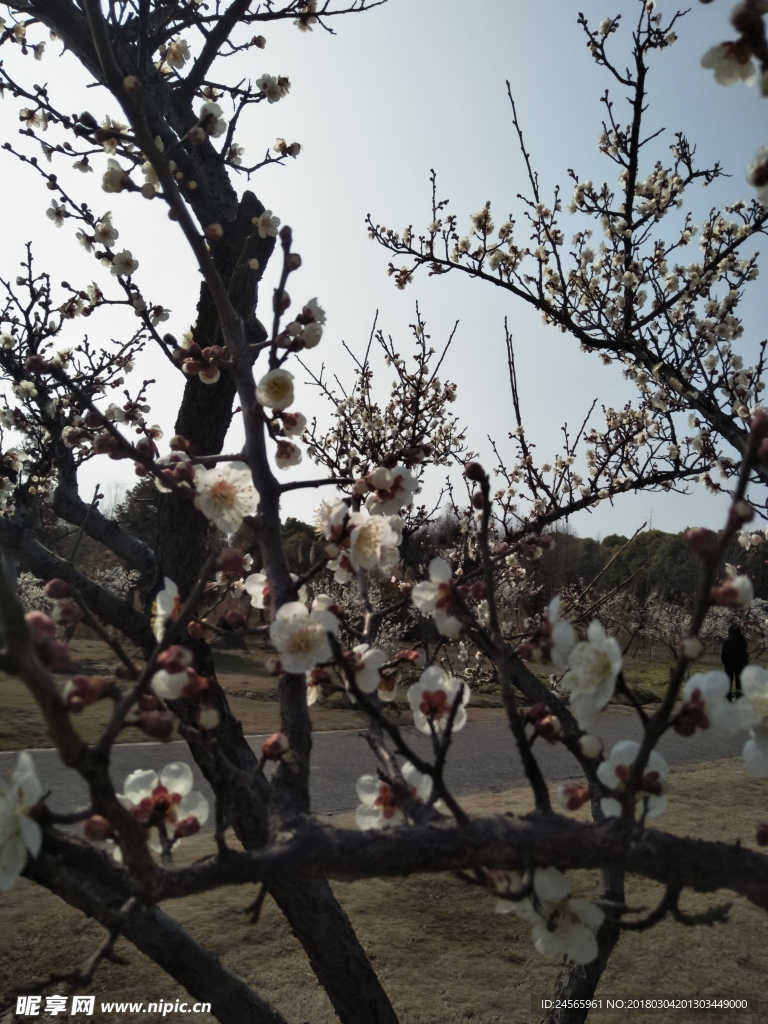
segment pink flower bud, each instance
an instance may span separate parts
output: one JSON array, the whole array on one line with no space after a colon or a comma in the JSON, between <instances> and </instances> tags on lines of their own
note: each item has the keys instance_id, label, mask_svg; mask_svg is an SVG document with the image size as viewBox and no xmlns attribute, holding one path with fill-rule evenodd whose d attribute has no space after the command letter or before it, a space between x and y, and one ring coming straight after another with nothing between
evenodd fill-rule
<instances>
[{"instance_id":1,"label":"pink flower bud","mask_svg":"<svg viewBox=\"0 0 768 1024\"><path fill-rule=\"evenodd\" d=\"M277 732L266 738L262 745L262 755L266 760L280 761L289 748L289 742L287 737L281 732Z\"/></svg>"},{"instance_id":2,"label":"pink flower bud","mask_svg":"<svg viewBox=\"0 0 768 1024\"><path fill-rule=\"evenodd\" d=\"M754 510L750 504L743 500L741 500L733 503L729 511L728 522L729 528L736 529L749 522L754 518Z\"/></svg>"},{"instance_id":3,"label":"pink flower bud","mask_svg":"<svg viewBox=\"0 0 768 1024\"><path fill-rule=\"evenodd\" d=\"M29 631L32 642L37 645L44 644L55 636L55 623L50 617L39 611L31 611L25 614L26 625Z\"/></svg>"},{"instance_id":4,"label":"pink flower bud","mask_svg":"<svg viewBox=\"0 0 768 1024\"><path fill-rule=\"evenodd\" d=\"M177 718L175 714L169 710L152 710L143 712L138 715L137 724L140 730L149 736L162 742L167 742L172 739L176 728Z\"/></svg>"},{"instance_id":5,"label":"pink flower bud","mask_svg":"<svg viewBox=\"0 0 768 1024\"><path fill-rule=\"evenodd\" d=\"M559 805L564 809L573 811L579 808L590 799L590 788L585 785L565 783L558 786L556 792L556 798Z\"/></svg>"},{"instance_id":6,"label":"pink flower bud","mask_svg":"<svg viewBox=\"0 0 768 1024\"><path fill-rule=\"evenodd\" d=\"M236 609L230 609L224 614L224 618L227 623L232 629L237 630L241 629L245 624L246 619L242 612Z\"/></svg>"},{"instance_id":7,"label":"pink flower bud","mask_svg":"<svg viewBox=\"0 0 768 1024\"><path fill-rule=\"evenodd\" d=\"M472 496L471 500L472 506L476 509L481 510L485 508L485 499L483 493L480 491L475 491Z\"/></svg>"},{"instance_id":8,"label":"pink flower bud","mask_svg":"<svg viewBox=\"0 0 768 1024\"><path fill-rule=\"evenodd\" d=\"M158 667L164 669L170 674L181 672L192 664L193 660L193 653L187 648L177 644L173 644L159 654L156 661Z\"/></svg>"},{"instance_id":9,"label":"pink flower bud","mask_svg":"<svg viewBox=\"0 0 768 1024\"><path fill-rule=\"evenodd\" d=\"M680 653L686 658L690 660L696 660L703 654L704 648L703 644L699 637L695 636L688 636L683 639L680 645Z\"/></svg>"},{"instance_id":10,"label":"pink flower bud","mask_svg":"<svg viewBox=\"0 0 768 1024\"><path fill-rule=\"evenodd\" d=\"M486 479L486 474L481 464L475 461L470 461L465 464L463 472L465 477L469 480L476 482L481 482Z\"/></svg>"},{"instance_id":11,"label":"pink flower bud","mask_svg":"<svg viewBox=\"0 0 768 1024\"><path fill-rule=\"evenodd\" d=\"M193 816L189 816L177 822L174 831L174 837L179 839L191 836L199 832L201 826L199 820Z\"/></svg>"},{"instance_id":12,"label":"pink flower bud","mask_svg":"<svg viewBox=\"0 0 768 1024\"><path fill-rule=\"evenodd\" d=\"M579 749L583 757L593 760L597 759L602 753L602 743L598 737L586 734L580 737L578 741Z\"/></svg>"},{"instance_id":13,"label":"pink flower bud","mask_svg":"<svg viewBox=\"0 0 768 1024\"><path fill-rule=\"evenodd\" d=\"M96 842L103 841L113 836L113 832L112 827L106 818L100 815L94 815L83 822L83 831L87 839Z\"/></svg>"},{"instance_id":14,"label":"pink flower bud","mask_svg":"<svg viewBox=\"0 0 768 1024\"><path fill-rule=\"evenodd\" d=\"M113 671L115 677L121 680L138 680L139 672L138 668L134 665L131 671L124 663L120 662L115 667Z\"/></svg>"},{"instance_id":15,"label":"pink flower bud","mask_svg":"<svg viewBox=\"0 0 768 1024\"><path fill-rule=\"evenodd\" d=\"M264 49L266 45L266 40L263 35L259 35L254 37L252 41L254 46L260 49Z\"/></svg>"},{"instance_id":16,"label":"pink flower bud","mask_svg":"<svg viewBox=\"0 0 768 1024\"><path fill-rule=\"evenodd\" d=\"M716 538L715 533L711 530L704 528L692 528L685 531L684 537L687 544L696 555L701 558L707 558L711 556L713 551Z\"/></svg>"},{"instance_id":17,"label":"pink flower bud","mask_svg":"<svg viewBox=\"0 0 768 1024\"><path fill-rule=\"evenodd\" d=\"M62 600L70 596L70 587L68 583L58 578L53 578L47 582L44 588L44 593L46 597L52 600Z\"/></svg>"}]
</instances>

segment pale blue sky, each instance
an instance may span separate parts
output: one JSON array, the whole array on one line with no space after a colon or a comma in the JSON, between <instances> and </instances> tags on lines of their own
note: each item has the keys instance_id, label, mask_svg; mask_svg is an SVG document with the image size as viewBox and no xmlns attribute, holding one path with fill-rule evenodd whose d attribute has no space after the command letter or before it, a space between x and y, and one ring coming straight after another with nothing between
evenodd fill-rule
<instances>
[{"instance_id":1,"label":"pale blue sky","mask_svg":"<svg viewBox=\"0 0 768 1024\"><path fill-rule=\"evenodd\" d=\"M446 375L460 385L455 409L467 423L469 445L486 453L488 433L502 442L513 425L504 357L503 320L508 316L516 341L526 420L543 462L555 455L562 421L578 421L594 397L615 405L633 395L617 371L579 353L574 342L542 326L538 317L499 290L449 274L447 279L420 277L403 293L385 276L389 254L366 238L365 214L400 231L409 222L419 230L429 222L430 168L437 169L440 197L451 197L461 225L490 198L499 220L521 210L515 194L525 189L524 169L516 148L504 83L508 77L545 194L559 181L570 196L566 169L573 166L583 178L610 179L612 167L595 149L602 109L597 99L610 80L593 65L575 18L579 9L596 22L621 11L635 19L633 0L471 0L394 0L368 14L334 20L335 38L318 29L304 35L289 24L266 27L267 49L250 53L237 71L256 77L265 71L291 77L290 96L276 105L261 104L244 125L239 141L257 159L278 135L302 143L302 154L285 168L265 168L250 184L265 204L294 229L295 247L305 262L290 287L296 302L317 295L329 316L323 343L309 356L314 366L343 364L341 340L362 347L378 308L379 322L405 352L416 299L437 345L460 320L454 347L445 364ZM685 130L704 162L720 158L733 175L693 198L698 219L711 205L750 196L743 169L765 139L767 100L743 86L721 89L698 64L704 49L732 35L727 22L728 4L694 5L679 27L680 42L657 58L650 82L650 124L668 129L657 150L662 159L675 130ZM174 310L167 327L179 335L189 324L196 300L195 270L179 234L159 214L159 206L129 195L105 196L91 179L82 194L99 212L111 207L123 243L142 263L136 277L147 298ZM56 230L44 214L51 193L26 178L22 201L7 211L2 275L14 276L15 255L28 238L38 239L38 257L78 285L110 279L75 243L73 225ZM695 522L719 525L723 506L696 487L690 497L645 494L573 519L580 534L629 533L653 512L655 526L676 531ZM179 381L152 352L138 376L158 376L152 418L169 430ZM745 308L748 351L761 340L766 310L765 290L759 282ZM97 117L116 110L78 88L76 74L68 73L66 109L88 106ZM116 475L131 482L129 469L99 458L84 472L85 490ZM42 63L20 62L27 81L56 80L55 48ZM309 519L318 494L298 491L286 505L286 513ZM7 96L0 108L5 138L16 134L19 102ZM297 408L310 415L319 407L297 366ZM4 179L20 181L16 162L1 153ZM73 330L106 330L94 320L75 323ZM60 173L79 190L86 185L83 175ZM305 461L295 475L317 475ZM566 217L566 235L583 225ZM624 48L626 36L613 37L616 52ZM276 266L266 281L265 294L275 284ZM436 486L445 474L440 469L430 474Z\"/></svg>"}]
</instances>

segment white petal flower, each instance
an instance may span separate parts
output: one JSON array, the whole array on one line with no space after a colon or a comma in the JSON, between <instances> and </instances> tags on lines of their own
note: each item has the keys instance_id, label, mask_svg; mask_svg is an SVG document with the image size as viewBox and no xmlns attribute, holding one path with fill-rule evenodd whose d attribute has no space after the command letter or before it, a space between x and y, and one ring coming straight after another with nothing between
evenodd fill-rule
<instances>
[{"instance_id":1,"label":"white petal flower","mask_svg":"<svg viewBox=\"0 0 768 1024\"><path fill-rule=\"evenodd\" d=\"M622 666L621 650L616 640L607 636L601 623L595 620L588 627L588 640L577 644L570 653L569 669L562 681L563 688L571 691L570 705L581 728L589 731L615 692L616 681Z\"/></svg>"},{"instance_id":2,"label":"white petal flower","mask_svg":"<svg viewBox=\"0 0 768 1024\"><path fill-rule=\"evenodd\" d=\"M350 535L349 552L349 559L354 569L371 569L381 565L385 566L394 564L398 561L397 544L397 536L386 516L373 516L364 508L357 512L352 512L349 516Z\"/></svg>"},{"instance_id":3,"label":"white petal flower","mask_svg":"<svg viewBox=\"0 0 768 1024\"><path fill-rule=\"evenodd\" d=\"M337 635L338 629L338 619L330 612L318 610L310 612L302 602L290 602L282 605L270 627L270 638L280 655L280 660L285 671L291 673L304 673L315 667L318 663L329 660L332 654L327 634Z\"/></svg>"},{"instance_id":4,"label":"white petal flower","mask_svg":"<svg viewBox=\"0 0 768 1024\"><path fill-rule=\"evenodd\" d=\"M295 443L280 438L277 443L277 447L275 455L275 460L276 466L280 469L286 469L301 463L302 459L302 451Z\"/></svg>"},{"instance_id":5,"label":"white petal flower","mask_svg":"<svg viewBox=\"0 0 768 1024\"><path fill-rule=\"evenodd\" d=\"M730 681L725 673L720 670L707 673L697 673L691 676L683 688L683 700L692 709L696 716L696 726L703 729L708 728L725 735L731 735L739 729L739 710L727 699L730 689Z\"/></svg>"},{"instance_id":6,"label":"white petal flower","mask_svg":"<svg viewBox=\"0 0 768 1024\"><path fill-rule=\"evenodd\" d=\"M279 217L273 215L271 210L266 210L260 215L252 219L252 223L256 228L261 238L276 237L281 221Z\"/></svg>"},{"instance_id":7,"label":"white petal flower","mask_svg":"<svg viewBox=\"0 0 768 1024\"><path fill-rule=\"evenodd\" d=\"M163 589L158 592L152 607L152 629L158 641L162 638L166 622L168 618L177 616L180 608L180 599L177 585L169 578L165 576Z\"/></svg>"},{"instance_id":8,"label":"white petal flower","mask_svg":"<svg viewBox=\"0 0 768 1024\"><path fill-rule=\"evenodd\" d=\"M361 801L356 813L356 823L361 830L392 827L405 821L403 813L398 807L390 784L372 775L364 775L359 778L356 788L358 797ZM431 793L432 783L431 779L420 772L408 761L401 766L401 773L412 794L426 801Z\"/></svg>"},{"instance_id":9,"label":"white petal flower","mask_svg":"<svg viewBox=\"0 0 768 1024\"><path fill-rule=\"evenodd\" d=\"M768 146L763 146L756 154L754 159L750 163L747 168L747 179L750 185L758 189L758 200L764 207L768 208Z\"/></svg>"},{"instance_id":10,"label":"white petal flower","mask_svg":"<svg viewBox=\"0 0 768 1024\"><path fill-rule=\"evenodd\" d=\"M369 694L375 692L378 688L380 675L379 670L388 661L386 652L380 649L372 648L366 642L352 648L352 656L347 663L354 672L357 685L362 692ZM354 700L353 695L349 693L350 698Z\"/></svg>"},{"instance_id":11,"label":"white petal flower","mask_svg":"<svg viewBox=\"0 0 768 1024\"><path fill-rule=\"evenodd\" d=\"M750 51L745 45L739 42L726 42L709 47L701 59L701 66L714 72L715 81L719 84L727 86L743 81L750 85L754 83L756 74Z\"/></svg>"},{"instance_id":12,"label":"white petal flower","mask_svg":"<svg viewBox=\"0 0 768 1024\"><path fill-rule=\"evenodd\" d=\"M138 268L139 262L132 257L132 253L128 250L124 250L113 256L110 265L111 274L114 276L131 276Z\"/></svg>"},{"instance_id":13,"label":"white petal flower","mask_svg":"<svg viewBox=\"0 0 768 1024\"><path fill-rule=\"evenodd\" d=\"M450 564L442 558L433 558L429 565L429 580L418 583L413 587L411 598L414 605L425 614L432 613L438 608L443 608L450 604L452 595L452 589L450 585L453 574Z\"/></svg>"},{"instance_id":14,"label":"white petal flower","mask_svg":"<svg viewBox=\"0 0 768 1024\"><path fill-rule=\"evenodd\" d=\"M648 817L657 817L666 810L668 803L667 794L669 773L667 761L654 749L649 756L641 784L635 796L636 802L641 805L647 800ZM640 749L640 743L632 740L622 740L615 744L607 760L602 762L597 769L597 777L607 788L621 792L634 762ZM601 808L608 817L621 815L621 805L616 798L606 797L601 800Z\"/></svg>"},{"instance_id":15,"label":"white petal flower","mask_svg":"<svg viewBox=\"0 0 768 1024\"><path fill-rule=\"evenodd\" d=\"M276 369L270 371L259 380L256 390L256 399L264 407L280 411L287 409L294 402L293 376L289 371L282 369Z\"/></svg>"},{"instance_id":16,"label":"white petal flower","mask_svg":"<svg viewBox=\"0 0 768 1024\"><path fill-rule=\"evenodd\" d=\"M467 719L465 707L470 697L469 687L463 682L448 675L443 669L436 665L432 665L421 673L419 681L410 686L407 692L408 700L414 716L414 724L419 731L427 734L431 733L430 722L437 733L444 731L447 725L453 703L460 689L462 693L453 725L453 732L459 731L465 724Z\"/></svg>"},{"instance_id":17,"label":"white petal flower","mask_svg":"<svg viewBox=\"0 0 768 1024\"><path fill-rule=\"evenodd\" d=\"M228 533L235 532L242 524L244 517L255 512L259 503L259 495L253 484L251 471L245 463L234 462L207 469L200 467L195 470L195 486L197 493L194 500L197 508L223 532Z\"/></svg>"},{"instance_id":18,"label":"white petal flower","mask_svg":"<svg viewBox=\"0 0 768 1024\"><path fill-rule=\"evenodd\" d=\"M42 834L39 824L30 817L30 812L43 795L32 758L28 752L22 751L18 756L9 788L0 782L0 891L10 890L23 870L28 856L37 857L42 844Z\"/></svg>"},{"instance_id":19,"label":"white petal flower","mask_svg":"<svg viewBox=\"0 0 768 1024\"><path fill-rule=\"evenodd\" d=\"M550 601L547 611L547 616L550 624L551 634L551 642L550 659L553 665L558 671L562 671L567 667L570 655L574 647L576 640L575 632L571 623L560 618L560 613L562 602L561 596L557 595Z\"/></svg>"},{"instance_id":20,"label":"white petal flower","mask_svg":"<svg viewBox=\"0 0 768 1024\"><path fill-rule=\"evenodd\" d=\"M186 41L180 38L177 38L168 45L165 57L167 64L172 68L181 68L190 58L190 54L188 45Z\"/></svg>"},{"instance_id":21,"label":"white petal flower","mask_svg":"<svg viewBox=\"0 0 768 1024\"><path fill-rule=\"evenodd\" d=\"M202 127L207 134L213 137L220 137L227 130L227 121L223 118L221 106L214 102L206 102L200 107L199 117Z\"/></svg>"},{"instance_id":22,"label":"white petal flower","mask_svg":"<svg viewBox=\"0 0 768 1024\"><path fill-rule=\"evenodd\" d=\"M209 806L205 797L192 789L194 778L190 767L180 761L166 765L159 776L155 771L138 769L126 777L122 793L117 795L121 803L140 821L148 825L151 819L153 827L159 819L164 821L172 836L174 826L190 818L194 818L200 827L205 823L209 815ZM160 850L159 836L150 830L150 847Z\"/></svg>"},{"instance_id":23,"label":"white petal flower","mask_svg":"<svg viewBox=\"0 0 768 1024\"><path fill-rule=\"evenodd\" d=\"M366 500L366 506L373 515L388 515L397 514L402 507L412 505L414 494L418 487L418 480L406 466L396 466L391 469L392 483L387 489L373 491Z\"/></svg>"},{"instance_id":24,"label":"white petal flower","mask_svg":"<svg viewBox=\"0 0 768 1024\"><path fill-rule=\"evenodd\" d=\"M244 583L244 588L250 597L251 601L251 606L257 609L266 609L270 607L271 599L269 583L267 575L261 571L248 576ZM307 599L307 592L305 587L301 587L299 591L299 600L304 603ZM291 577L294 582L298 580L298 576L292 573Z\"/></svg>"}]
</instances>

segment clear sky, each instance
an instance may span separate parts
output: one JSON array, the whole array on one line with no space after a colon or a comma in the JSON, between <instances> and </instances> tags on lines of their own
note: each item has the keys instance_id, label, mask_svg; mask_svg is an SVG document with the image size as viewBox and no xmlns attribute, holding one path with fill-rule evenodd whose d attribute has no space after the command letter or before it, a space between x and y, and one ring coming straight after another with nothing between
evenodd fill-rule
<instances>
[{"instance_id":1,"label":"clear sky","mask_svg":"<svg viewBox=\"0 0 768 1024\"><path fill-rule=\"evenodd\" d=\"M374 315L404 355L417 299L436 346L460 323L444 374L459 385L456 411L468 425L468 444L486 455L489 434L503 444L513 423L504 351L504 317L508 317L515 338L525 420L543 462L556 454L562 422L579 422L593 398L618 406L633 394L617 370L579 353L575 342L542 325L538 316L498 289L452 274L445 278L418 276L414 285L400 293L386 275L389 254L366 238L365 215L400 231L411 222L417 232L429 224L430 168L437 170L439 197L450 197L461 226L490 198L499 220L522 211L516 196L526 184L511 122L505 79L509 80L545 196L560 181L569 200L568 167L584 178L611 180L612 165L596 151L601 119L600 93L612 83L593 64L576 18L580 9L593 21L622 12L634 20L634 0L394 0L369 13L334 20L335 37L318 28L304 35L289 23L266 27L267 49L250 52L234 73L256 77L265 72L290 76L290 96L275 105L260 104L244 125L238 142L246 147L246 160L260 158L278 135L303 145L298 160L260 171L250 183L265 205L292 226L303 264L290 289L297 303L316 294L329 315L323 342L307 356L316 369L323 363L345 377L342 339L358 349L366 343ZM650 125L667 129L653 155L664 159L675 131L686 131L704 164L720 159L733 176L692 197L697 219L713 205L750 197L743 169L766 138L767 100L744 86L720 88L698 62L707 47L734 35L727 22L728 3L696 4L678 27L679 43L656 58L650 81ZM100 213L111 207L123 244L141 261L136 279L148 299L173 309L166 327L178 335L190 325L197 297L196 271L179 233L165 221L159 206L134 196L99 194L100 160L94 175L82 176L62 162L53 169ZM51 193L21 172L12 156L0 154L6 198L1 276L14 278L24 242L33 239L39 261L81 287L95 278L103 288L110 275L78 247L71 222L58 231L44 215ZM694 485L689 496L643 494L574 518L573 525L582 536L631 532L652 514L654 526L676 531L694 523L719 525L724 506ZM73 62L49 42L43 62L14 61L22 81L49 81L54 101L60 73L66 71L61 108L118 114L103 95L84 89ZM154 377L152 420L171 432L175 398L184 383L157 354L149 353L134 377ZM753 352L765 331L766 298L761 281L745 306L746 352ZM133 480L130 468L101 457L83 470L84 494L96 481ZM84 332L124 331L126 321L93 318L72 323L68 344ZM0 108L4 138L16 139L20 102L7 95ZM297 408L310 415L324 412L297 366ZM301 490L286 501L286 513L309 519L318 494ZM615 51L627 52L627 29L612 39ZM427 487L428 498L445 474L438 469ZM265 280L264 295L276 284L276 265ZM318 475L306 459L295 475ZM584 225L565 216L566 235ZM659 8L668 14L676 7L663 0Z\"/></svg>"}]
</instances>

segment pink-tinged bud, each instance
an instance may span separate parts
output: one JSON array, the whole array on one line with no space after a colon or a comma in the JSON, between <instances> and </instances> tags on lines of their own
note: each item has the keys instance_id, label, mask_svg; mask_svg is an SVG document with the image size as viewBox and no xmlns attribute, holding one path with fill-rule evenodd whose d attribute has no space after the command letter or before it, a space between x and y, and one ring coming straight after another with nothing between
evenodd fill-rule
<instances>
[{"instance_id":1,"label":"pink-tinged bud","mask_svg":"<svg viewBox=\"0 0 768 1024\"><path fill-rule=\"evenodd\" d=\"M266 40L263 35L259 35L254 37L252 41L254 46L260 49L264 49L266 45ZM710 0L706 0L706 2L710 2Z\"/></svg>"},{"instance_id":2,"label":"pink-tinged bud","mask_svg":"<svg viewBox=\"0 0 768 1024\"><path fill-rule=\"evenodd\" d=\"M696 660L704 653L704 645L698 636L688 636L683 639L680 645L680 651L681 655L690 660Z\"/></svg>"},{"instance_id":3,"label":"pink-tinged bud","mask_svg":"<svg viewBox=\"0 0 768 1024\"><path fill-rule=\"evenodd\" d=\"M159 654L156 661L158 668L164 669L170 674L181 672L192 664L193 660L193 653L187 648L177 644L173 644Z\"/></svg>"},{"instance_id":4,"label":"pink-tinged bud","mask_svg":"<svg viewBox=\"0 0 768 1024\"><path fill-rule=\"evenodd\" d=\"M406 582L402 582L399 586L400 591L402 595L405 599L410 599L413 590L414 584Z\"/></svg>"},{"instance_id":5,"label":"pink-tinged bud","mask_svg":"<svg viewBox=\"0 0 768 1024\"><path fill-rule=\"evenodd\" d=\"M223 226L217 222L209 224L204 228L204 233L207 238L214 240L218 240L222 238L224 234Z\"/></svg>"},{"instance_id":6,"label":"pink-tinged bud","mask_svg":"<svg viewBox=\"0 0 768 1024\"><path fill-rule=\"evenodd\" d=\"M206 634L206 628L203 623L194 620L187 623L187 632L190 638L194 640L203 639Z\"/></svg>"},{"instance_id":7,"label":"pink-tinged bud","mask_svg":"<svg viewBox=\"0 0 768 1024\"><path fill-rule=\"evenodd\" d=\"M471 501L472 506L476 509L481 510L485 508L485 499L483 493L480 491L475 491L472 496Z\"/></svg>"},{"instance_id":8,"label":"pink-tinged bud","mask_svg":"<svg viewBox=\"0 0 768 1024\"><path fill-rule=\"evenodd\" d=\"M138 667L132 664L132 669L130 669L123 662L119 662L115 667L113 671L114 676L119 679L125 681L138 679L139 673Z\"/></svg>"},{"instance_id":9,"label":"pink-tinged bud","mask_svg":"<svg viewBox=\"0 0 768 1024\"><path fill-rule=\"evenodd\" d=\"M147 735L161 742L168 742L173 738L178 720L175 714L169 710L151 710L142 712L138 715L137 724L138 728Z\"/></svg>"},{"instance_id":10,"label":"pink-tinged bud","mask_svg":"<svg viewBox=\"0 0 768 1024\"><path fill-rule=\"evenodd\" d=\"M394 659L396 661L403 661L413 665L415 667L420 668L424 666L426 659L425 653L423 649L404 649L397 652Z\"/></svg>"},{"instance_id":11,"label":"pink-tinged bud","mask_svg":"<svg viewBox=\"0 0 768 1024\"><path fill-rule=\"evenodd\" d=\"M188 667L186 670L188 681L180 691L180 696L189 697L208 688L209 684L209 679L198 674L193 667Z\"/></svg>"},{"instance_id":12,"label":"pink-tinged bud","mask_svg":"<svg viewBox=\"0 0 768 1024\"><path fill-rule=\"evenodd\" d=\"M94 815L83 822L83 830L85 837L94 842L103 841L113 836L113 832L112 827L107 819L100 815Z\"/></svg>"},{"instance_id":13,"label":"pink-tinged bud","mask_svg":"<svg viewBox=\"0 0 768 1024\"><path fill-rule=\"evenodd\" d=\"M198 726L202 729L207 730L215 729L220 724L220 716L218 711L210 705L202 704L198 709L196 718Z\"/></svg>"},{"instance_id":14,"label":"pink-tinged bud","mask_svg":"<svg viewBox=\"0 0 768 1024\"><path fill-rule=\"evenodd\" d=\"M40 652L43 661L52 672L64 672L69 666L71 659L69 647L67 643L63 641L51 640L41 647Z\"/></svg>"},{"instance_id":15,"label":"pink-tinged bud","mask_svg":"<svg viewBox=\"0 0 768 1024\"><path fill-rule=\"evenodd\" d=\"M193 126L187 133L186 137L189 142L194 145L198 145L204 142L208 137L204 129L198 126Z\"/></svg>"},{"instance_id":16,"label":"pink-tinged bud","mask_svg":"<svg viewBox=\"0 0 768 1024\"><path fill-rule=\"evenodd\" d=\"M487 584L483 581L475 581L470 587L470 593L473 599L477 601L481 601L487 597Z\"/></svg>"},{"instance_id":17,"label":"pink-tinged bud","mask_svg":"<svg viewBox=\"0 0 768 1024\"><path fill-rule=\"evenodd\" d=\"M191 836L200 831L200 822L195 816L189 816L177 822L174 831L174 837L179 839Z\"/></svg>"},{"instance_id":18,"label":"pink-tinged bud","mask_svg":"<svg viewBox=\"0 0 768 1024\"><path fill-rule=\"evenodd\" d=\"M51 600L62 600L70 596L70 587L68 583L58 578L53 578L47 582L44 588L44 595Z\"/></svg>"},{"instance_id":19,"label":"pink-tinged bud","mask_svg":"<svg viewBox=\"0 0 768 1024\"><path fill-rule=\"evenodd\" d=\"M554 715L548 715L537 722L535 727L538 734L549 743L552 744L559 742L563 732L561 723L558 717Z\"/></svg>"},{"instance_id":20,"label":"pink-tinged bud","mask_svg":"<svg viewBox=\"0 0 768 1024\"><path fill-rule=\"evenodd\" d=\"M481 464L475 461L465 463L463 472L464 476L469 480L476 482L481 482L486 479L486 474Z\"/></svg>"},{"instance_id":21,"label":"pink-tinged bud","mask_svg":"<svg viewBox=\"0 0 768 1024\"><path fill-rule=\"evenodd\" d=\"M394 481L394 477L390 470L384 466L378 466L368 474L366 479L371 488L378 490L386 490L392 488Z\"/></svg>"},{"instance_id":22,"label":"pink-tinged bud","mask_svg":"<svg viewBox=\"0 0 768 1024\"><path fill-rule=\"evenodd\" d=\"M298 270L302 264L301 256L297 253L291 253L288 257L286 263L287 271L292 272Z\"/></svg>"},{"instance_id":23,"label":"pink-tinged bud","mask_svg":"<svg viewBox=\"0 0 768 1024\"><path fill-rule=\"evenodd\" d=\"M366 479L362 478L356 480L353 486L353 494L359 497L362 497L368 494L371 488L370 488Z\"/></svg>"},{"instance_id":24,"label":"pink-tinged bud","mask_svg":"<svg viewBox=\"0 0 768 1024\"><path fill-rule=\"evenodd\" d=\"M141 711L147 711L158 710L163 707L162 701L155 695L151 693L145 693L140 696L137 703L138 709Z\"/></svg>"},{"instance_id":25,"label":"pink-tinged bud","mask_svg":"<svg viewBox=\"0 0 768 1024\"><path fill-rule=\"evenodd\" d=\"M289 748L289 742L287 737L281 732L275 732L262 743L262 754L265 759L275 761L280 761Z\"/></svg>"},{"instance_id":26,"label":"pink-tinged bud","mask_svg":"<svg viewBox=\"0 0 768 1024\"><path fill-rule=\"evenodd\" d=\"M566 783L558 786L556 792L556 798L559 805L564 809L573 811L578 809L590 799L590 790L588 786L577 784L570 784Z\"/></svg>"},{"instance_id":27,"label":"pink-tinged bud","mask_svg":"<svg viewBox=\"0 0 768 1024\"><path fill-rule=\"evenodd\" d=\"M231 547L226 547L221 550L216 561L216 568L221 571L229 573L239 573L244 569L245 563L245 554L241 548Z\"/></svg>"},{"instance_id":28,"label":"pink-tinged bud","mask_svg":"<svg viewBox=\"0 0 768 1024\"><path fill-rule=\"evenodd\" d=\"M264 667L267 674L273 676L281 675L283 671L281 662L279 658L275 656L270 656L265 659L264 663Z\"/></svg>"},{"instance_id":29,"label":"pink-tinged bud","mask_svg":"<svg viewBox=\"0 0 768 1024\"><path fill-rule=\"evenodd\" d=\"M36 645L41 645L54 638L55 634L55 623L50 617L39 611L31 611L25 614L25 620L32 642Z\"/></svg>"},{"instance_id":30,"label":"pink-tinged bud","mask_svg":"<svg viewBox=\"0 0 768 1024\"><path fill-rule=\"evenodd\" d=\"M741 575L731 579L727 579L721 586L711 588L709 597L712 604L725 607L744 607L750 605L753 599L753 588L751 580L745 576Z\"/></svg>"},{"instance_id":31,"label":"pink-tinged bud","mask_svg":"<svg viewBox=\"0 0 768 1024\"><path fill-rule=\"evenodd\" d=\"M758 823L755 828L755 837L756 841L759 846L768 846L768 823Z\"/></svg>"},{"instance_id":32,"label":"pink-tinged bud","mask_svg":"<svg viewBox=\"0 0 768 1024\"><path fill-rule=\"evenodd\" d=\"M242 629L245 624L246 619L242 612L236 609L230 609L224 614L224 618L228 625L234 630Z\"/></svg>"},{"instance_id":33,"label":"pink-tinged bud","mask_svg":"<svg viewBox=\"0 0 768 1024\"><path fill-rule=\"evenodd\" d=\"M102 414L95 410L88 410L83 417L83 421L86 427L93 429L102 426L105 421Z\"/></svg>"},{"instance_id":34,"label":"pink-tinged bud","mask_svg":"<svg viewBox=\"0 0 768 1024\"><path fill-rule=\"evenodd\" d=\"M579 749L583 757L591 760L595 760L601 755L603 748L602 743L598 737L586 734L579 738L578 743Z\"/></svg>"},{"instance_id":35,"label":"pink-tinged bud","mask_svg":"<svg viewBox=\"0 0 768 1024\"><path fill-rule=\"evenodd\" d=\"M191 446L190 442L181 434L175 434L170 441L169 446L172 451L188 452L190 450Z\"/></svg>"},{"instance_id":36,"label":"pink-tinged bud","mask_svg":"<svg viewBox=\"0 0 768 1024\"><path fill-rule=\"evenodd\" d=\"M29 356L26 360L24 365L26 372L39 374L44 372L49 367L43 355L35 354Z\"/></svg>"},{"instance_id":37,"label":"pink-tinged bud","mask_svg":"<svg viewBox=\"0 0 768 1024\"><path fill-rule=\"evenodd\" d=\"M506 542L501 542L495 546L494 550L494 554L501 556L508 554L510 550L510 545Z\"/></svg>"},{"instance_id":38,"label":"pink-tinged bud","mask_svg":"<svg viewBox=\"0 0 768 1024\"><path fill-rule=\"evenodd\" d=\"M707 558L712 555L716 538L715 533L711 530L704 528L692 528L685 531L684 537L686 542L692 551L700 558Z\"/></svg>"},{"instance_id":39,"label":"pink-tinged bud","mask_svg":"<svg viewBox=\"0 0 768 1024\"><path fill-rule=\"evenodd\" d=\"M729 528L736 529L749 522L754 518L754 510L748 502L742 500L734 502L729 511L728 522Z\"/></svg>"}]
</instances>

